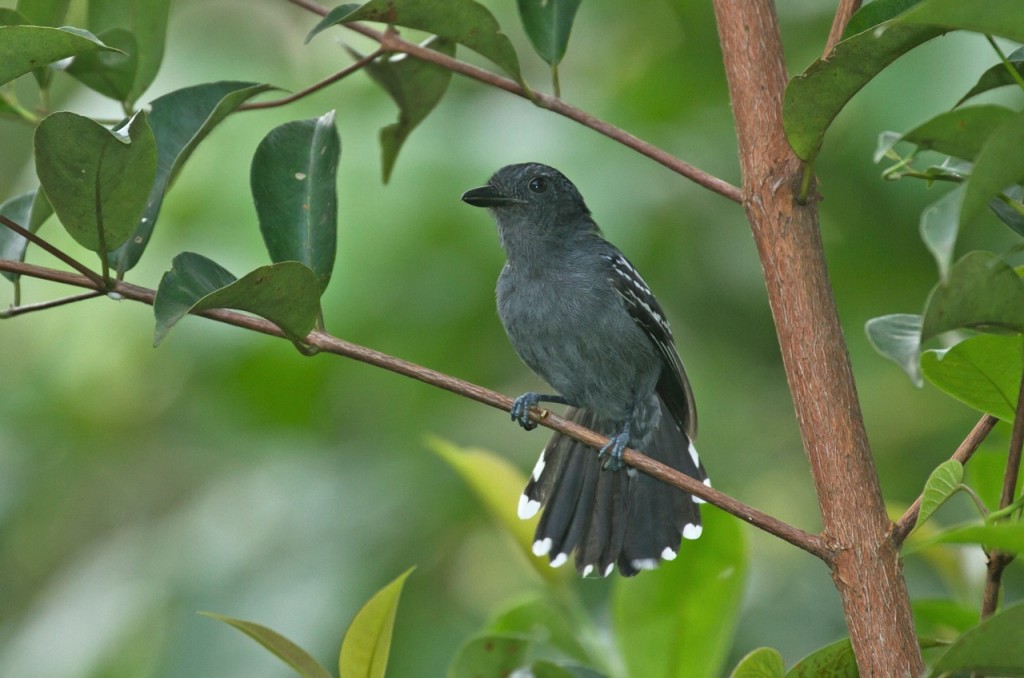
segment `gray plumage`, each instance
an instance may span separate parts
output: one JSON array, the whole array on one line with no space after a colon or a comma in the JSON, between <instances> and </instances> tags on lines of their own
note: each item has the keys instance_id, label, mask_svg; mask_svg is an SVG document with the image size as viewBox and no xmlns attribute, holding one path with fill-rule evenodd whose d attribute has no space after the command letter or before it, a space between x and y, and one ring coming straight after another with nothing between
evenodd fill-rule
<instances>
[{"instance_id":1,"label":"gray plumage","mask_svg":"<svg viewBox=\"0 0 1024 678\"><path fill-rule=\"evenodd\" d=\"M707 478L690 441L696 436L697 420L692 393L663 312L642 278L619 250L603 239L578 189L558 171L538 163L504 166L485 185L462 196L468 204L488 208L497 222L499 240L508 257L497 283L497 310L514 349L525 363L559 393L555 395L525 394L517 400L511 416L527 429L537 426L529 418L529 408L544 401L571 405L565 416L612 438L600 454L557 432L545 448L520 503L520 517L528 517L545 505L534 543L534 553L548 556L552 565L560 565L575 551L577 569L583 574L608 574L616 563L624 576L654 567L662 559L675 558L681 536L696 538L700 532L699 499L630 469L620 473L622 449L631 446L703 482Z\"/></svg>"}]
</instances>

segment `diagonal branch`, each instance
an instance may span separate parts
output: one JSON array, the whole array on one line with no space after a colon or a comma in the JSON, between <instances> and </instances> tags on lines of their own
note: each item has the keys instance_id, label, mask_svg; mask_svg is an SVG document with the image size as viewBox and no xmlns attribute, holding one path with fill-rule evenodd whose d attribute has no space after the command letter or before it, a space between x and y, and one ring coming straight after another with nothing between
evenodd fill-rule
<instances>
[{"instance_id":1,"label":"diagonal branch","mask_svg":"<svg viewBox=\"0 0 1024 678\"><path fill-rule=\"evenodd\" d=\"M290 95L274 100L244 104L235 109L239 111L265 109L286 105L303 98L335 83L356 72L381 55L384 51L380 49L360 58L348 66L312 85Z\"/></svg>"},{"instance_id":2,"label":"diagonal branch","mask_svg":"<svg viewBox=\"0 0 1024 678\"><path fill-rule=\"evenodd\" d=\"M659 148L554 96L527 90L515 81L405 40L393 32L382 32L357 23L343 25L348 29L377 41L385 51L400 52L439 66L529 100L540 107L569 118L634 150L698 184L735 202L740 202L741 194L739 188L686 162ZM289 0L290 2L321 16L326 16L328 9L310 0Z\"/></svg>"},{"instance_id":3,"label":"diagonal branch","mask_svg":"<svg viewBox=\"0 0 1024 678\"><path fill-rule=\"evenodd\" d=\"M76 270L90 280L97 289L104 290L104 283L103 278L80 262L45 240L5 216L0 215L0 224L34 244Z\"/></svg>"},{"instance_id":4,"label":"diagonal branch","mask_svg":"<svg viewBox=\"0 0 1024 678\"><path fill-rule=\"evenodd\" d=\"M625 450L623 459L637 469L705 500L757 527L778 537L829 563L833 554L819 537L792 526L633 450ZM434 386L508 412L515 401L510 397L457 378L381 352L349 342L324 332L314 331L306 339L306 343L320 351L354 359ZM75 274L24 263L0 259L0 269L24 275L88 289L103 289L102 285ZM229 310L218 309L202 312L198 315L227 324L273 336L285 338L279 328L265 319ZM561 432L596 448L604 447L608 438L550 413L532 417L546 428ZM154 290L117 280L112 291L122 298L152 305L156 294Z\"/></svg>"},{"instance_id":5,"label":"diagonal branch","mask_svg":"<svg viewBox=\"0 0 1024 678\"><path fill-rule=\"evenodd\" d=\"M826 58L840 40L844 31L852 16L860 7L862 3L861 0L840 0L827 41L822 58Z\"/></svg>"}]
</instances>

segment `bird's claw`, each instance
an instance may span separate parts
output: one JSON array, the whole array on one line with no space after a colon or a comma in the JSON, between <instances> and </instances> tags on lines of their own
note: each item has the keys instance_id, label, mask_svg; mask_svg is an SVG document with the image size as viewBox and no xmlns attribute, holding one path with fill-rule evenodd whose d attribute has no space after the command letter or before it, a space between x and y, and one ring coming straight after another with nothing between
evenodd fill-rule
<instances>
[{"instance_id":1,"label":"bird's claw","mask_svg":"<svg viewBox=\"0 0 1024 678\"><path fill-rule=\"evenodd\" d=\"M607 457L602 466L603 470L616 472L624 468L625 464L623 460L623 452L629 441L629 435L626 431L610 438L609 442L597 453L599 458Z\"/></svg>"},{"instance_id":2,"label":"bird's claw","mask_svg":"<svg viewBox=\"0 0 1024 678\"><path fill-rule=\"evenodd\" d=\"M511 419L517 422L523 428L528 431L535 429L538 424L529 418L529 411L539 403L541 399L537 393L529 392L516 398L510 411Z\"/></svg>"}]
</instances>

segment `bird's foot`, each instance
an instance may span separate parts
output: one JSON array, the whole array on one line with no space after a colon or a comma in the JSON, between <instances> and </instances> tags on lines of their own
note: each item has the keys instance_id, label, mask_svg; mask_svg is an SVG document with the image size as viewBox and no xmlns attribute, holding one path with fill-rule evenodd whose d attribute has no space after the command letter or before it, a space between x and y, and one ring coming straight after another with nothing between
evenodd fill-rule
<instances>
[{"instance_id":1,"label":"bird's foot","mask_svg":"<svg viewBox=\"0 0 1024 678\"><path fill-rule=\"evenodd\" d=\"M531 420L529 416L530 409L536 407L542 400L542 395L532 392L528 392L515 399L510 412L512 420L517 422L523 428L528 431L535 429L537 427L537 423Z\"/></svg>"},{"instance_id":2,"label":"bird's foot","mask_svg":"<svg viewBox=\"0 0 1024 678\"><path fill-rule=\"evenodd\" d=\"M629 442L629 430L628 429L612 437L606 445L602 447L598 454L599 458L607 457L602 466L604 470L616 472L624 468L623 453Z\"/></svg>"}]
</instances>

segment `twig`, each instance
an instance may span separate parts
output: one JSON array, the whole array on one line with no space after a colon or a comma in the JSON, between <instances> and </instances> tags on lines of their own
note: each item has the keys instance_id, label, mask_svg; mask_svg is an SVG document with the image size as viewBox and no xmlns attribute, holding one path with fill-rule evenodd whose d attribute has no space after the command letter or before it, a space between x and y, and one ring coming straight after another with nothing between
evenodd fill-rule
<instances>
[{"instance_id":1,"label":"twig","mask_svg":"<svg viewBox=\"0 0 1024 678\"><path fill-rule=\"evenodd\" d=\"M16 316L38 311L46 310L73 303L102 296L104 296L105 292L97 290L53 300L27 305L16 305L10 308L0 311L0 319L12 318Z\"/></svg>"},{"instance_id":2,"label":"twig","mask_svg":"<svg viewBox=\"0 0 1024 678\"><path fill-rule=\"evenodd\" d=\"M832 552L819 537L792 526L633 450L623 452L626 462L643 472L699 497L761 529L774 535L828 562L832 559ZM306 343L320 351L354 359L431 385L505 411L510 410L514 400L510 397L460 379L375 350L352 343L323 332L313 331L306 339ZM104 290L103 284L72 273L14 261L0 260L0 269L28 276L84 288ZM199 315L228 324L284 339L281 329L265 319L228 310L218 309L203 312ZM534 419L547 428L561 432L596 448L604 447L608 438L552 414ZM127 299L152 305L155 297L154 290L117 280L112 291Z\"/></svg>"},{"instance_id":3,"label":"twig","mask_svg":"<svg viewBox=\"0 0 1024 678\"><path fill-rule=\"evenodd\" d=\"M382 54L383 50L379 49L365 56L345 68L312 85L285 97L269 101L249 103L239 106L237 110L242 111L264 109L286 105L318 91L345 78L349 75L359 70Z\"/></svg>"},{"instance_id":4,"label":"twig","mask_svg":"<svg viewBox=\"0 0 1024 678\"><path fill-rule=\"evenodd\" d=\"M24 238L73 268L94 283L94 287L101 290L105 288L105 282L101 276L58 248L5 216L0 215L0 223Z\"/></svg>"},{"instance_id":5,"label":"twig","mask_svg":"<svg viewBox=\"0 0 1024 678\"><path fill-rule=\"evenodd\" d=\"M830 31L823 54L822 58L826 58L841 39L844 31L850 19L862 4L861 0L840 0Z\"/></svg>"},{"instance_id":6,"label":"twig","mask_svg":"<svg viewBox=\"0 0 1024 678\"><path fill-rule=\"evenodd\" d=\"M344 27L377 41L385 51L400 52L439 66L529 100L540 107L569 118L630 148L700 185L738 203L743 198L739 188L684 161L661 149L554 96L527 90L514 81L425 47L404 40L393 32L381 32L358 23L350 23ZM327 15L328 9L309 0L288 0L294 4L322 16Z\"/></svg>"},{"instance_id":7,"label":"twig","mask_svg":"<svg viewBox=\"0 0 1024 678\"><path fill-rule=\"evenodd\" d=\"M969 460L998 421L996 417L987 414L981 417L950 458L965 463ZM900 518L896 522L891 533L891 537L897 548L902 544L913 529L917 520L923 496L919 496Z\"/></svg>"}]
</instances>

